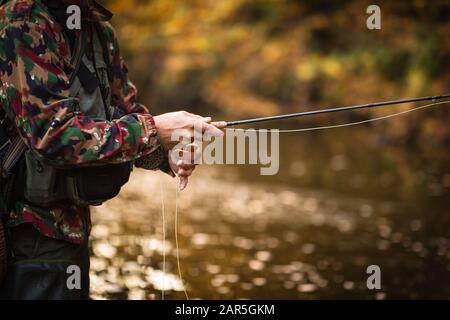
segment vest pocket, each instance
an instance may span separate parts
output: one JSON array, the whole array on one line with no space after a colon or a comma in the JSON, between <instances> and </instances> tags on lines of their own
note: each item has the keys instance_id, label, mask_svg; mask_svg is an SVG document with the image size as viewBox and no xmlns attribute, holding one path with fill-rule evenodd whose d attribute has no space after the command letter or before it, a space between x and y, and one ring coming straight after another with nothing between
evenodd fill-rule
<instances>
[{"instance_id":1,"label":"vest pocket","mask_svg":"<svg viewBox=\"0 0 450 320\"><path fill-rule=\"evenodd\" d=\"M94 205L92 206L100 205L105 201L116 197L119 193L123 185L128 182L132 168L132 164L128 161L127 163L98 166L73 169L68 172L66 181L68 197L71 203L80 206Z\"/></svg>"},{"instance_id":2,"label":"vest pocket","mask_svg":"<svg viewBox=\"0 0 450 320\"><path fill-rule=\"evenodd\" d=\"M58 172L61 170L47 164L42 160L32 150L27 150L25 154L26 170L25 189L24 196L26 200L44 207L47 207L64 200L66 198L66 194L64 186L63 175Z\"/></svg>"},{"instance_id":3,"label":"vest pocket","mask_svg":"<svg viewBox=\"0 0 450 320\"><path fill-rule=\"evenodd\" d=\"M53 167L47 164L42 160L32 151L28 150L25 154L26 168L26 179L24 196L26 200L33 204L43 207L49 207L64 203L68 203L83 207L91 205L99 205L108 200L117 196L120 191L122 186L127 183L132 169L132 162L99 166L67 169Z\"/></svg>"}]
</instances>

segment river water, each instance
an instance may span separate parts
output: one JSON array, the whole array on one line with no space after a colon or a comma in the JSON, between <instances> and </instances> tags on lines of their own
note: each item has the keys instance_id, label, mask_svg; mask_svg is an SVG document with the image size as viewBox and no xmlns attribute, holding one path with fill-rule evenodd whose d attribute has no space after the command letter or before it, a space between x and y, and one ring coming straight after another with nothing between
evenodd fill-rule
<instances>
[{"instance_id":1,"label":"river water","mask_svg":"<svg viewBox=\"0 0 450 320\"><path fill-rule=\"evenodd\" d=\"M91 292L94 299L161 299L163 289L165 299L185 299L184 286L190 298L211 299L299 299L344 298L379 299L408 298L450 298L450 222L448 206L444 192L448 191L447 179L437 186L421 178L428 188L423 198L420 184L415 188L404 187L399 191L397 181L406 179L405 174L399 175L400 169L420 173L424 163L431 163L427 155L410 168L385 169L393 162L402 166L397 154L376 154L377 146L364 146L362 152L350 153L358 148L358 135L352 143L323 150L312 147L318 141L302 142L301 148L295 149L295 140L282 150L282 169L277 177L264 178L257 175L258 167L220 166L205 166L198 169L188 188L179 194L178 232L181 279L177 267L174 225L176 198L176 180L160 173L137 170L119 197L93 210L91 278ZM381 268L381 290L367 289L367 268L372 264ZM163 240L161 191L164 197L166 241ZM356 166L355 160L378 164L375 175L371 166ZM340 188L327 188L332 183ZM164 252L166 261L163 273Z\"/></svg>"}]
</instances>

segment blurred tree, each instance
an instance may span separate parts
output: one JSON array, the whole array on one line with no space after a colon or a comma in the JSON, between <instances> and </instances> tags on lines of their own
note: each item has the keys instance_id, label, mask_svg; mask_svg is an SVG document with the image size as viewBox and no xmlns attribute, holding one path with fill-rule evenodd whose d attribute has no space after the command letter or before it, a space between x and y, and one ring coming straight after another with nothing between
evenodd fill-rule
<instances>
[{"instance_id":1,"label":"blurred tree","mask_svg":"<svg viewBox=\"0 0 450 320\"><path fill-rule=\"evenodd\" d=\"M450 27L450 3L445 0L383 1L379 3L382 11L382 29L378 31L366 29L366 8L372 1L345 1L231 0L223 1L205 0L111 0L105 1L116 14L114 21L133 79L140 89L140 98L158 113L183 108L199 113L214 114L227 119L292 112L322 106L349 104L441 93L449 91L450 75L450 44L448 40ZM420 151L437 163L432 175L440 179L448 172L450 138L449 109L445 107L389 121L389 126L376 126L370 129L373 137L383 131L383 139L379 139L386 149L391 151L391 160L408 167L412 161L394 150ZM333 122L385 114L385 109L332 116ZM411 170L397 172L405 182L414 185L418 179ZM330 117L317 117L316 123L330 122ZM370 136L360 136L361 144L369 143ZM345 141L355 139L353 130L351 136L341 137ZM332 148L336 142L328 141L327 147Z\"/></svg>"}]
</instances>

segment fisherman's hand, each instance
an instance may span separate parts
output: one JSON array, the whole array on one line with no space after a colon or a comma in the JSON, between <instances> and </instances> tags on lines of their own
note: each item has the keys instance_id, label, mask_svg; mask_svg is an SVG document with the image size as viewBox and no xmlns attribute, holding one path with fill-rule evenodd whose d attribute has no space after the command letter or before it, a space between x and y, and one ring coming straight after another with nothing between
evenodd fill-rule
<instances>
[{"instance_id":1,"label":"fisherman's hand","mask_svg":"<svg viewBox=\"0 0 450 320\"><path fill-rule=\"evenodd\" d=\"M174 148L180 141L172 141L172 134L179 129L181 136L190 140L194 135L194 126L198 126L202 131L203 134L206 130L210 135L217 136L223 136L223 132L211 123L211 117L204 117L186 112L187 111L180 111L178 112L173 112L160 115L154 117L158 136L161 144L165 151L168 152Z\"/></svg>"}]
</instances>

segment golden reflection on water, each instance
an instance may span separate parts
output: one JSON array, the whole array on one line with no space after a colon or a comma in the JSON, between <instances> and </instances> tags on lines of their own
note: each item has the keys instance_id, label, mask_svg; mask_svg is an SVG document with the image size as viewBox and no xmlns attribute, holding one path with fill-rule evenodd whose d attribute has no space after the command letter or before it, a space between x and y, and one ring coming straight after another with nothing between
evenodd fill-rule
<instances>
[{"instance_id":1,"label":"golden reflection on water","mask_svg":"<svg viewBox=\"0 0 450 320\"><path fill-rule=\"evenodd\" d=\"M390 277L385 277L384 288L392 288L394 297L416 297L419 293L413 290L426 280L410 270L426 270L425 259L429 257L440 257L440 263L450 271L450 239L435 236L425 244L419 235L424 226L420 218L403 219L399 224L396 216L404 214L401 205L385 202L374 202L363 199L347 198L321 191L302 190L284 185L274 186L235 181L231 174L225 180L211 168L202 168L193 178L189 187L180 197L179 233L181 266L186 287L192 298L228 299L243 298L265 299L288 298L389 298L388 290L372 292L365 287L366 276L365 269L369 264L378 264L392 272ZM175 256L174 233L175 180L157 173L136 170L128 184L119 197L93 210L91 277L91 291L93 299L160 299L164 289L166 299L183 299L183 281L179 278ZM163 179L165 193L167 242L162 242L162 225L159 180ZM402 278L402 270L411 273L413 278ZM166 254L166 273L163 272L163 258ZM396 289L401 284L406 289ZM336 166L341 165L336 158Z\"/></svg>"}]
</instances>

